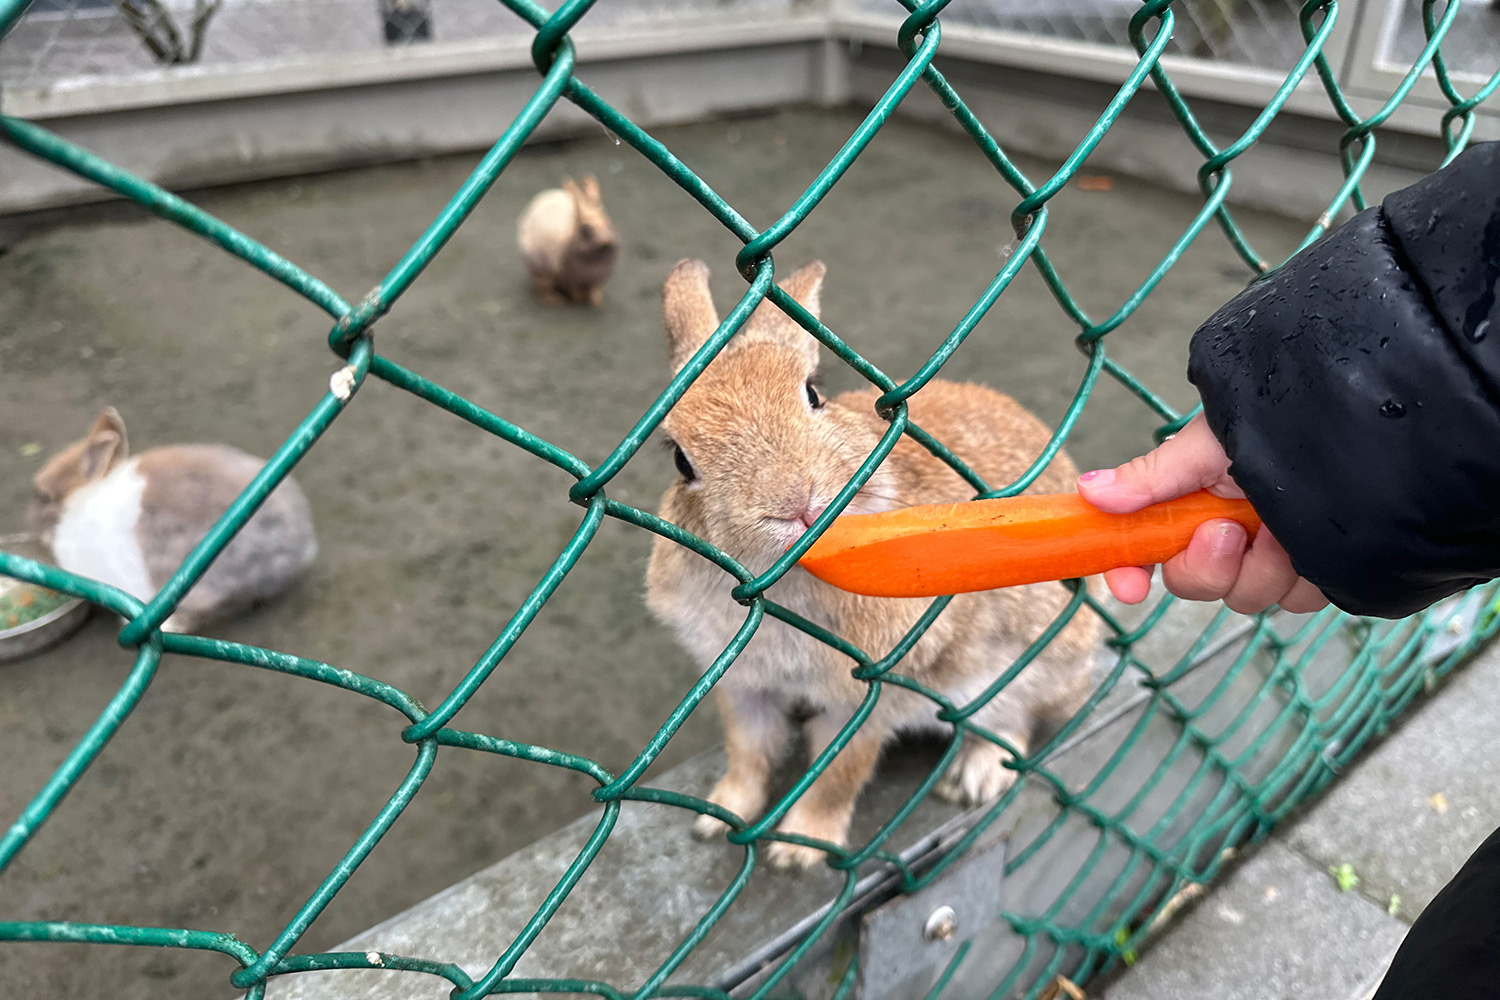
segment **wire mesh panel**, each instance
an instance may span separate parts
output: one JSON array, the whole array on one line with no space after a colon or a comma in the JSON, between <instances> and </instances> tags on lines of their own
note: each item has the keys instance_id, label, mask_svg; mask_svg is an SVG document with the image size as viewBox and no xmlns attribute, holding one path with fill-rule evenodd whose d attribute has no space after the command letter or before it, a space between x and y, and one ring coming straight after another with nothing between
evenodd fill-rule
<instances>
[{"instance_id":1,"label":"wire mesh panel","mask_svg":"<svg viewBox=\"0 0 1500 1000\"><path fill-rule=\"evenodd\" d=\"M39 0L18 20L9 42L0 51L0 82L29 87L82 79L128 79L171 68L200 67L215 69L264 66L335 56L389 52L425 44L514 39L512 15L501 5L485 0L197 0L187 3L153 0ZM614 27L679 23L682 19L731 11L772 15L790 9L792 0L627 0L604 6L589 18L586 32Z\"/></svg>"},{"instance_id":2,"label":"wire mesh panel","mask_svg":"<svg viewBox=\"0 0 1500 1000\"><path fill-rule=\"evenodd\" d=\"M1390 719L1500 627L1500 587L1490 584L1407 622L1366 622L1329 610L1308 618L1197 613L1170 599L1123 617L1076 586L1056 620L971 704L957 704L902 673L902 655L946 610L941 598L892 649L862 649L778 604L773 588L905 435L953 467L980 496L1010 496L1027 489L1064 443L1102 378L1120 383L1171 432L1188 420L1111 356L1109 344L1182 255L1212 227L1255 276L1275 266L1254 249L1227 206L1232 164L1257 139L1303 77L1315 74L1347 128L1340 146L1346 177L1303 242L1314 242L1346 206L1364 207L1361 180L1373 160L1379 128L1430 66L1451 105L1440 116L1450 159L1468 143L1476 108L1500 87L1500 73L1461 89L1438 57L1460 9L1423 7L1423 44L1384 106L1365 119L1351 111L1321 51L1341 14L1336 0L1310 0L1299 12L1300 51L1275 96L1244 134L1222 147L1207 136L1160 62L1184 20L1171 0L1150 0L1131 14L1127 33L1140 61L1080 145L1050 177L1026 175L936 68L944 0L911 7L897 38L907 63L844 146L774 224L759 231L669 150L590 89L569 34L593 15L593 0L571 0L552 13L527 0L504 0L504 8L527 28L539 80L535 94L419 239L365 297L349 303L318 278L218 219L29 121L0 116L0 135L16 147L106 187L206 239L319 306L330 318L329 348L339 358L328 387L242 495L150 601L11 553L0 553L0 572L95 601L126 619L118 638L136 657L113 699L0 840L0 870L21 853L140 702L165 652L282 673L385 704L406 719L389 737L411 745L414 761L375 818L272 941L241 942L230 928L147 927L80 922L0 921L0 939L212 950L226 955L230 982L258 1000L272 978L319 970L381 969L448 980L459 999L516 991L726 997L723 987L681 976L696 948L732 913L773 840L791 840L825 850L843 889L755 981L754 996L782 995L797 983L796 967L820 946L872 866L894 865L907 891L929 885L998 823L1013 828L1003 923L1016 948L960 951L930 992L978 979L992 995L1038 997L1062 976L1078 983L1125 960L1188 888L1214 878L1227 849L1259 836L1333 777ZM583 511L575 531L487 651L434 708L375 678L275 649L161 630L164 620L261 504L374 376L574 477L565 497ZM748 286L738 304L602 460L592 464L527 430L527 414L490 412L375 349L374 331L473 211L550 109L565 98L584 110L680 186L684 205L707 212L745 244L733 262ZM609 494L611 484L681 397L767 297L880 392L876 407L889 429L838 498L786 554L759 572L691 534ZM933 89L993 168L995 186L1013 191L1014 244L976 303L953 303L962 320L932 335L936 347L918 371L897 379L860 354L858 335L821 324L774 283L777 247L811 215L914 87ZM452 725L593 542L606 517L661 536L722 568L743 611L742 627L632 762L616 774L593 759ZM298 952L298 943L422 788L438 757L461 750L572 770L596 781L597 826L557 882L477 973L428 955ZM734 815L700 797L644 783L645 772L769 618L800 630L844 654L867 691L864 703L807 772L759 821ZM518 978L516 968L610 840L622 812L647 806L672 808L686 825L705 812L726 821L743 867L686 935L634 982L597 982L585 961L552 978ZM1023 267L1036 268L1077 333L1079 381L1064 420L1024 474L1011 483L985 483L911 419L906 401L939 374ZM1048 255L1048 212L1148 76L1201 156L1201 210L1143 282L1107 316L1090 315L1075 296L1089 276L1063 273ZM975 722L975 709L1026 670L1055 634L1078 614L1099 614L1109 628L1108 661L1083 708L1044 744L1010 762L1017 782L968 823L934 866L910 871L890 845L966 741L1003 742ZM942 759L873 835L849 847L778 833L773 824L824 770L893 686L918 691L955 733ZM845 959L829 991L846 996L858 978L858 962ZM0 28L15 25L26 3L2 0ZM1171 621L1189 621L1185 642L1163 643Z\"/></svg>"},{"instance_id":3,"label":"wire mesh panel","mask_svg":"<svg viewBox=\"0 0 1500 1000\"><path fill-rule=\"evenodd\" d=\"M1284 71L1295 65L1305 46L1298 19L1300 5L1292 0L1180 0L1172 6L1177 20L1166 53L1258 66ZM1118 46L1131 46L1131 19L1140 7L1138 0L957 0L945 11L945 19L955 25L971 25L1062 39ZM890 5L876 0L859 0L860 9L874 13L890 13Z\"/></svg>"},{"instance_id":4,"label":"wire mesh panel","mask_svg":"<svg viewBox=\"0 0 1500 1000\"><path fill-rule=\"evenodd\" d=\"M1500 4L1492 2L1471 2L1463 5L1448 43L1443 47L1442 58L1452 73L1482 81L1500 69ZM1402 3L1392 3L1389 12L1389 23L1377 60L1382 67L1401 72L1422 51L1426 37L1424 6L1417 0L1406 0Z\"/></svg>"}]
</instances>

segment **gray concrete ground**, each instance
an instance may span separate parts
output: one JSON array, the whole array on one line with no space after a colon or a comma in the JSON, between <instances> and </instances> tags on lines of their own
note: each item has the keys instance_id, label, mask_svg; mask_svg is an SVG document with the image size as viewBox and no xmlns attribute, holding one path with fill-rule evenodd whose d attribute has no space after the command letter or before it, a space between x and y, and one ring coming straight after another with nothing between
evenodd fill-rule
<instances>
[{"instance_id":1,"label":"gray concrete ground","mask_svg":"<svg viewBox=\"0 0 1500 1000\"><path fill-rule=\"evenodd\" d=\"M1213 996L1217 1000L1276 1000L1315 996L1329 1000L1365 1000L1404 934L1404 925L1358 893L1341 892L1332 878L1282 842L1274 842L1263 847L1204 900L1185 923L1146 953L1128 973L1098 995L1107 1000L1172 1000Z\"/></svg>"},{"instance_id":2,"label":"gray concrete ground","mask_svg":"<svg viewBox=\"0 0 1500 1000\"><path fill-rule=\"evenodd\" d=\"M70 919L225 930L264 947L375 814L411 764L396 715L359 697L253 669L169 657L134 716L0 883L3 918ZM604 135L523 152L437 261L377 329L381 351L594 462L603 457L665 383L659 282L679 256L705 256L723 305L744 288L730 264L738 242L648 163ZM213 439L267 454L317 400L337 362L323 344L328 321L284 288L168 224L114 212L88 215L25 239L0 260L0 533L20 528L31 475L44 456L79 434L105 402L122 410L136 446ZM579 522L562 474L401 392L372 381L297 471L316 514L322 554L306 580L290 597L220 630L226 637L319 658L381 678L433 705L479 656ZM964 139L895 120L777 256L788 265L817 255L830 264L823 309L832 326L893 374L910 373L957 321L999 266L1014 197ZM695 676L687 658L645 614L639 595L649 537L612 522L500 670L458 718L461 726L589 755L619 769L654 732ZM447 751L411 807L303 941L303 949L327 948L589 811L589 782L557 769ZM464 179L472 156L204 192L199 203L357 299L390 267ZM131 658L113 643L114 624L101 615L65 646L0 671L0 817L15 817L116 688ZM1118 178L1110 191L1070 189L1054 205L1045 244L1088 310L1106 316L1134 290L1193 217L1195 199ZM807 184L859 121L855 113L792 111L770 117L661 130L660 137L757 225L767 225ZM600 311L543 309L527 293L514 244L514 218L533 191L585 169L597 172L624 241L624 257ZM227 994L228 961L198 953L42 944L0 947L5 997L194 998ZM1084 369L1069 324L1033 270L1026 270L958 354L953 371L1007 390L1052 421L1061 415ZM1248 277L1217 231L1210 228L1111 342L1112 353L1179 406L1192 400L1183 376L1186 336ZM1123 458L1148 446L1153 417L1125 391L1105 381L1077 428L1072 451L1085 467ZM617 479L612 495L649 507L673 474L668 456L649 448ZM1306 229L1301 223L1242 212L1239 219L1267 257L1289 251ZM718 740L707 711L691 719L661 759L670 766ZM834 388L856 384L840 369Z\"/></svg>"},{"instance_id":3,"label":"gray concrete ground","mask_svg":"<svg viewBox=\"0 0 1500 1000\"><path fill-rule=\"evenodd\" d=\"M1104 1000L1173 1000L1208 996L1221 1000L1367 1000L1410 924L1500 821L1500 793L1494 749L1500 739L1500 722L1493 711L1494 693L1500 684L1500 649L1492 647L1457 675L1302 816L1274 836L1115 983L1103 990ZM1329 869L1348 865L1357 877L1358 884L1341 892Z\"/></svg>"}]
</instances>

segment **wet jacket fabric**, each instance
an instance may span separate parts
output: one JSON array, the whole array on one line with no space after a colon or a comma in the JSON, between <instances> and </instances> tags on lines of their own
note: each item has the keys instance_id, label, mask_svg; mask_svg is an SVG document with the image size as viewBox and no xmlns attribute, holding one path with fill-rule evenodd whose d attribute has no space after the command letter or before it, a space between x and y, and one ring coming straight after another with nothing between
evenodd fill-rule
<instances>
[{"instance_id":1,"label":"wet jacket fabric","mask_svg":"<svg viewBox=\"0 0 1500 1000\"><path fill-rule=\"evenodd\" d=\"M1440 598L1500 575L1500 142L1470 147L1449 165L1358 215L1234 298L1199 329L1192 340L1189 377L1201 394L1208 423L1232 461L1231 473L1300 573L1346 612L1392 618L1417 612Z\"/></svg>"}]
</instances>

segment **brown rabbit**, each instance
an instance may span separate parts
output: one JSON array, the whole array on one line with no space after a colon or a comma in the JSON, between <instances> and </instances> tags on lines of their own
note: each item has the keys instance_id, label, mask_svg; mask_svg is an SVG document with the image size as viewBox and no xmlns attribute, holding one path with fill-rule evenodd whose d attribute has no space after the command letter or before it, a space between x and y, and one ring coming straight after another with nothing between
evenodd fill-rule
<instances>
[{"instance_id":1,"label":"brown rabbit","mask_svg":"<svg viewBox=\"0 0 1500 1000\"><path fill-rule=\"evenodd\" d=\"M110 584L144 601L151 598L264 465L264 461L225 445L194 444L157 447L130 457L124 422L113 406L104 408L85 436L51 458L35 476L31 519L60 567ZM315 557L317 549L309 504L295 481L288 477L279 485L190 590L162 626L166 631L190 631L276 596L290 586Z\"/></svg>"},{"instance_id":2,"label":"brown rabbit","mask_svg":"<svg viewBox=\"0 0 1500 1000\"><path fill-rule=\"evenodd\" d=\"M824 400L815 387L819 344L767 300L678 402L663 422L682 478L664 493L660 516L713 543L755 572L766 569L811 524L866 458L889 425L876 414L874 388ZM772 769L788 745L792 712L812 710L804 726L812 756L823 750L865 697L868 685L851 677L853 661L769 615L714 689L726 731L728 771L709 795L713 801L750 820L765 808ZM964 705L984 691L1055 618L1071 597L1060 583L957 596L896 669ZM1012 399L982 386L934 381L910 399L910 416L993 484L1018 478L1049 440L1048 428ZM785 816L780 830L843 844L857 797L873 772L882 748L900 731L950 732L930 700L896 685L885 685L873 714ZM972 717L974 721L1025 753L1038 722L1064 720L1081 706L1089 689L1092 653L1100 639L1099 620L1083 608L1034 661ZM705 669L718 656L745 619L746 610L729 596L735 580L707 560L664 538L656 537L647 575L647 604ZM878 656L888 652L930 603L925 600L869 598L839 591L795 567L768 592L771 598ZM919 444L904 436L845 511L855 513L971 499L973 488ZM719 324L702 261L680 261L665 283L664 304L671 368L678 370ZM970 805L995 799L1015 781L1006 750L970 736L936 790L946 798ZM816 317L824 265L814 261L781 284ZM1075 465L1060 452L1032 487L1037 492L1068 492L1076 479ZM777 867L805 867L823 855L815 849L777 841L768 856ZM694 829L702 837L724 830L723 823L703 815Z\"/></svg>"},{"instance_id":3,"label":"brown rabbit","mask_svg":"<svg viewBox=\"0 0 1500 1000\"><path fill-rule=\"evenodd\" d=\"M556 305L565 302L601 304L604 287L618 258L618 242L609 219L605 213L598 183L592 175L585 175L580 185L566 178L561 188L542 191L529 202L518 223L518 240L534 291L545 302Z\"/></svg>"}]
</instances>

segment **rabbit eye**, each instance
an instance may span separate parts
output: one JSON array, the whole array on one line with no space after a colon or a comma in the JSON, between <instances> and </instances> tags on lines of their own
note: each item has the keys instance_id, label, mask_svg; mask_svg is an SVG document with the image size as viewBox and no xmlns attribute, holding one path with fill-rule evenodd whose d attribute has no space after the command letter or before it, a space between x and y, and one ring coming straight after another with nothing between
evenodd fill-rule
<instances>
[{"instance_id":1,"label":"rabbit eye","mask_svg":"<svg viewBox=\"0 0 1500 1000\"><path fill-rule=\"evenodd\" d=\"M813 409L819 409L823 407L824 402L819 395L816 388L810 380L805 386L807 398L810 405Z\"/></svg>"},{"instance_id":2,"label":"rabbit eye","mask_svg":"<svg viewBox=\"0 0 1500 1000\"><path fill-rule=\"evenodd\" d=\"M673 444L674 463L677 469L686 480L690 481L697 478L696 472L680 446Z\"/></svg>"}]
</instances>

